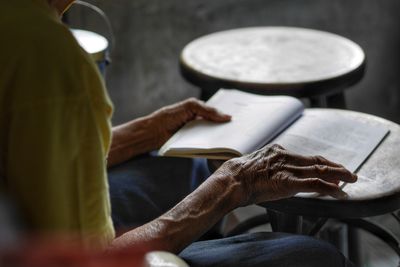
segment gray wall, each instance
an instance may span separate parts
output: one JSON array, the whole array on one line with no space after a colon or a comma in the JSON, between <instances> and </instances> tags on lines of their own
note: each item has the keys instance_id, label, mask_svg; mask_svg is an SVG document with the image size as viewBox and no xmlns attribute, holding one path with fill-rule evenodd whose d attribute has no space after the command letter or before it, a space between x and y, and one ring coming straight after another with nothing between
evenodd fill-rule
<instances>
[{"instance_id":1,"label":"gray wall","mask_svg":"<svg viewBox=\"0 0 400 267\"><path fill-rule=\"evenodd\" d=\"M164 105L199 94L199 90L184 81L179 74L178 65L178 56L185 44L199 36L216 31L240 27L266 25L286 25L313 28L333 32L352 39L363 47L368 57L367 71L363 80L346 93L349 109L375 114L400 123L400 1L396 0L212 0L91 0L103 9L111 19L116 38L116 45L112 53L113 64L108 68L107 81L110 94L116 106L114 123L119 123L148 113ZM90 11L75 6L69 14L72 24L102 33L107 36L104 23Z\"/></svg>"}]
</instances>

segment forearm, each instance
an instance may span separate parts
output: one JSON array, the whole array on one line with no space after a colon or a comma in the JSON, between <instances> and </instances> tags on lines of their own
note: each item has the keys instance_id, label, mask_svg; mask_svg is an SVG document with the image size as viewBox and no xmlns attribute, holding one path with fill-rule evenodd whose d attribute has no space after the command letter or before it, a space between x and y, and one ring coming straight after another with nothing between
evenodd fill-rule
<instances>
[{"instance_id":1,"label":"forearm","mask_svg":"<svg viewBox=\"0 0 400 267\"><path fill-rule=\"evenodd\" d=\"M158 148L157 131L151 126L154 125L151 116L146 116L112 128L112 140L107 162L108 167L121 163L137 155L149 152Z\"/></svg>"},{"instance_id":2,"label":"forearm","mask_svg":"<svg viewBox=\"0 0 400 267\"><path fill-rule=\"evenodd\" d=\"M168 212L156 219L123 235L115 240L113 244L113 248L119 248L128 247L135 244L144 244L148 243L154 249L169 251L174 253L178 253L184 248L198 238L210 228L227 213L240 205L241 188L240 184L230 177L227 177L220 174L214 174L195 191L188 196Z\"/></svg>"}]
</instances>

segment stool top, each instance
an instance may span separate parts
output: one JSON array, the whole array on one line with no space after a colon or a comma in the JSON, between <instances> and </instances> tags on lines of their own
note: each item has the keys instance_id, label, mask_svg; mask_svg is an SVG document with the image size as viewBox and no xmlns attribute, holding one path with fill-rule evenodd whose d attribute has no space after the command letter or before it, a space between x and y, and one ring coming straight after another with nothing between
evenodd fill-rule
<instances>
[{"instance_id":1,"label":"stool top","mask_svg":"<svg viewBox=\"0 0 400 267\"><path fill-rule=\"evenodd\" d=\"M362 69L365 61L365 55L360 46L346 38L331 33L309 29L289 27L254 27L229 30L215 33L198 38L187 45L181 53L181 66L187 75L197 77L186 77L195 83L208 82L219 82L218 86L228 87L232 84L240 89L267 89L288 87L292 90L310 84L334 80ZM197 84L207 88L207 84ZM280 90L275 93L282 93ZM309 91L305 96L310 95Z\"/></svg>"},{"instance_id":2,"label":"stool top","mask_svg":"<svg viewBox=\"0 0 400 267\"><path fill-rule=\"evenodd\" d=\"M330 109L308 109L305 111L321 116L328 114L336 113L342 116L349 116L355 119L366 123L383 126L390 129L390 133L375 150L361 167L357 173L359 177L358 181L353 184L348 184L344 187L344 191L348 193L350 199L342 200L337 200L330 197L324 197L314 198L297 196L292 198L267 203L263 203L263 206L288 213L319 217L344 218L354 218L374 216L390 212L399 209L400 205L400 160L398 148L400 147L400 126L387 120L371 115L350 111Z\"/></svg>"},{"instance_id":3,"label":"stool top","mask_svg":"<svg viewBox=\"0 0 400 267\"><path fill-rule=\"evenodd\" d=\"M108 47L108 42L106 38L94 32L84 30L76 29L71 29L71 31L81 47L89 54L90 54L95 61L101 61L105 59L105 54Z\"/></svg>"}]
</instances>

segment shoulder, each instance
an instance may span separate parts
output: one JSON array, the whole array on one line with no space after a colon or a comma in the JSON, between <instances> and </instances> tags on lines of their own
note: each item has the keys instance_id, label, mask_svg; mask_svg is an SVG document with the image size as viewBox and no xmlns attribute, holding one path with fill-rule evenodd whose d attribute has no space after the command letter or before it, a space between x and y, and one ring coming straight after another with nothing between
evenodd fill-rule
<instances>
[{"instance_id":1,"label":"shoulder","mask_svg":"<svg viewBox=\"0 0 400 267\"><path fill-rule=\"evenodd\" d=\"M26 8L17 12L10 9L7 14L7 4L4 9L0 11L0 34L2 38L0 45L0 57L7 69L0 69L0 80L5 81L3 84L8 84L8 88L0 88L0 93L3 89L11 92L16 106L25 106L27 102L44 101L57 102L70 100L76 103L80 102L85 103L96 100L102 104L108 103L103 82L94 63L86 52L81 48L69 29L54 17L42 10ZM18 2L13 2L12 7L16 6ZM3 87L1 82L0 87Z\"/></svg>"},{"instance_id":2,"label":"shoulder","mask_svg":"<svg viewBox=\"0 0 400 267\"><path fill-rule=\"evenodd\" d=\"M95 65L85 51L81 48L73 35L69 29L59 21L52 17L39 14L34 13L23 17L16 19L7 23L8 29L4 29L4 24L0 29L0 34L6 36L4 43L0 45L0 55L8 64L6 65L15 67L15 73L21 81L31 81L35 84L41 83L43 90L58 90L64 87L70 92L83 93L83 86L99 86L97 81L99 77Z\"/></svg>"},{"instance_id":3,"label":"shoulder","mask_svg":"<svg viewBox=\"0 0 400 267\"><path fill-rule=\"evenodd\" d=\"M0 55L6 62L11 64L17 62L19 67L28 65L31 71L35 70L40 71L44 69L47 71L54 71L64 67L73 67L75 68L90 65L91 63L87 55L78 44L71 32L50 10L33 4L34 1L20 0L7 2L0 11L0 33L2 37L2 41L0 44ZM46 67L51 66L51 68Z\"/></svg>"},{"instance_id":4,"label":"shoulder","mask_svg":"<svg viewBox=\"0 0 400 267\"><path fill-rule=\"evenodd\" d=\"M90 64L87 55L79 45L69 29L60 22L43 18L37 21L34 26L25 28L21 34L20 38L24 40L29 46L23 54L25 59L32 57L38 63L44 61L49 64L53 64L78 67L84 66Z\"/></svg>"},{"instance_id":5,"label":"shoulder","mask_svg":"<svg viewBox=\"0 0 400 267\"><path fill-rule=\"evenodd\" d=\"M34 1L28 1L12 1L5 3L0 11L0 32L2 36L2 40L0 47L4 51L0 51L1 54L8 52L15 52L11 54L16 57L19 55L22 56L38 57L46 55L48 59L53 59L56 55L56 59L67 58L72 54L76 53L80 50L79 46L70 32L56 17L51 11L33 4Z\"/></svg>"}]
</instances>

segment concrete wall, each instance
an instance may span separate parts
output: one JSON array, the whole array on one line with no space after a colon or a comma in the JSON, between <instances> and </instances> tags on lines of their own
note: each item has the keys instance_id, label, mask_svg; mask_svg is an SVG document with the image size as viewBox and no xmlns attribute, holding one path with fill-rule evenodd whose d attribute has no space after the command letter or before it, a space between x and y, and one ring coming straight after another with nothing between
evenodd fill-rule
<instances>
[{"instance_id":1,"label":"concrete wall","mask_svg":"<svg viewBox=\"0 0 400 267\"><path fill-rule=\"evenodd\" d=\"M367 72L363 80L346 93L349 109L375 114L400 123L400 15L400 1L394 0L240 0L91 0L103 9L111 19L116 38L116 45L112 54L113 62L108 71L107 80L109 91L116 107L114 123L119 123L148 113L164 105L199 94L199 90L184 81L179 74L178 65L178 56L185 44L199 36L216 31L240 27L266 25L283 25L313 28L333 32L352 39L364 48L368 59ZM105 24L88 10L75 7L70 11L70 18L74 25L97 31L106 35Z\"/></svg>"}]
</instances>

